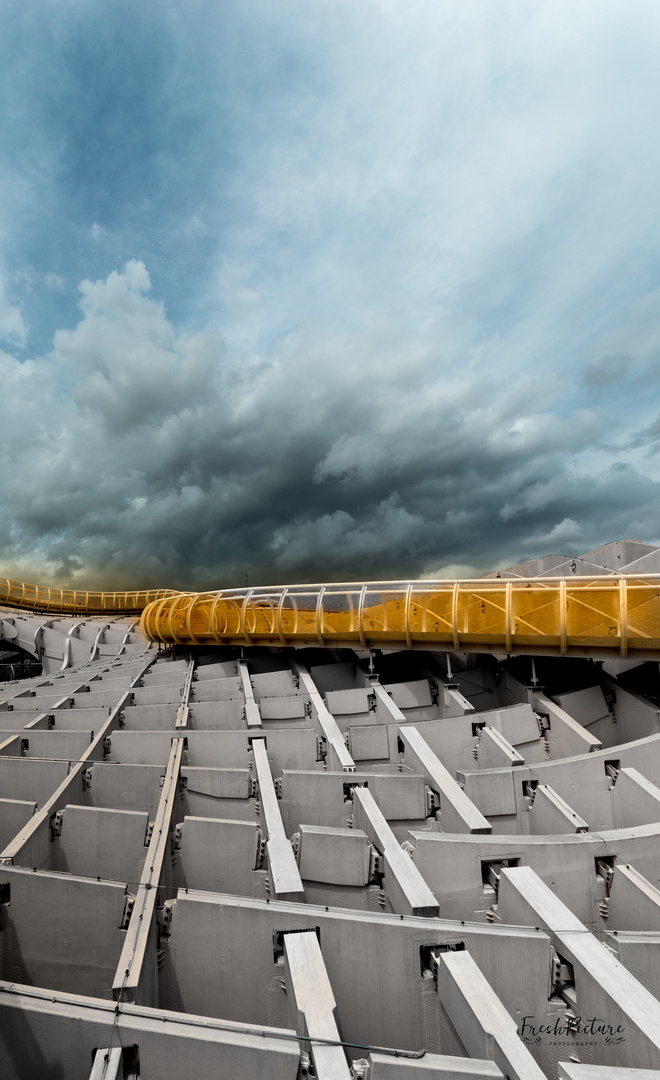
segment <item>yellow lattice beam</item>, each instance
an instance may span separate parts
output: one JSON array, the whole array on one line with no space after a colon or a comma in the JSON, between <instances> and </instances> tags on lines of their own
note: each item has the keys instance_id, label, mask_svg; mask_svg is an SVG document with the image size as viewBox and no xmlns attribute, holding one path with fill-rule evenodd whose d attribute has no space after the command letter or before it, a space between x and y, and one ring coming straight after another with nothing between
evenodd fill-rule
<instances>
[{"instance_id":1,"label":"yellow lattice beam","mask_svg":"<svg viewBox=\"0 0 660 1080\"><path fill-rule=\"evenodd\" d=\"M446 648L454 650L572 654L642 655L650 659L660 657L660 576L631 578L612 576L591 578L481 579L470 581L417 581L265 587L204 593L179 593L168 589L113 592L56 589L0 578L0 604L59 614L142 614L141 627L150 640L170 644L322 645L332 647Z\"/></svg>"},{"instance_id":2,"label":"yellow lattice beam","mask_svg":"<svg viewBox=\"0 0 660 1080\"><path fill-rule=\"evenodd\" d=\"M177 594L169 590L143 590L119 592L111 592L76 590L66 590L30 584L5 578L0 578L0 603L13 607L59 614L74 614L78 615L111 613L131 615L139 615L149 603L163 597Z\"/></svg>"},{"instance_id":3,"label":"yellow lattice beam","mask_svg":"<svg viewBox=\"0 0 660 1080\"><path fill-rule=\"evenodd\" d=\"M142 614L142 628L151 640L167 643L191 644L308 645L405 648L418 647L481 651L624 655L660 656L660 577L634 578L611 576L595 578L404 582L287 586L167 596L150 604Z\"/></svg>"}]
</instances>

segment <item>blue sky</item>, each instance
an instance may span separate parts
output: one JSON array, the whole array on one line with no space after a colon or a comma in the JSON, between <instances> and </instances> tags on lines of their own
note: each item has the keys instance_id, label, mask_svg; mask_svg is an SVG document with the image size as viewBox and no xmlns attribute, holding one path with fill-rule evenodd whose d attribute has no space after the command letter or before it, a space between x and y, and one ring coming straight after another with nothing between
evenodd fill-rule
<instances>
[{"instance_id":1,"label":"blue sky","mask_svg":"<svg viewBox=\"0 0 660 1080\"><path fill-rule=\"evenodd\" d=\"M655 0L470 0L363 0L98 3L91 0L0 0L0 387L2 391L0 572L33 580L111 585L216 586L263 582L470 574L551 552L574 554L624 536L660 544L660 200L657 181L660 162L660 9Z\"/></svg>"}]
</instances>

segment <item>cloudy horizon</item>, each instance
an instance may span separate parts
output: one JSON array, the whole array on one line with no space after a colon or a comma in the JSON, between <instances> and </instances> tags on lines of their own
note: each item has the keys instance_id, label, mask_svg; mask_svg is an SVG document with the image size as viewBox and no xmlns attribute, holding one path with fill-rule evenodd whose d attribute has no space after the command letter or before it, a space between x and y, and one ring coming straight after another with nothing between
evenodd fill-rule
<instances>
[{"instance_id":1,"label":"cloudy horizon","mask_svg":"<svg viewBox=\"0 0 660 1080\"><path fill-rule=\"evenodd\" d=\"M550 553L574 555L627 536L660 545L660 325L659 68L660 10L655 0L525 0L456 4L447 0L315 0L131 3L4 0L0 66L4 134L0 144L0 506L0 576L84 587L208 588L249 584L472 575Z\"/></svg>"}]
</instances>

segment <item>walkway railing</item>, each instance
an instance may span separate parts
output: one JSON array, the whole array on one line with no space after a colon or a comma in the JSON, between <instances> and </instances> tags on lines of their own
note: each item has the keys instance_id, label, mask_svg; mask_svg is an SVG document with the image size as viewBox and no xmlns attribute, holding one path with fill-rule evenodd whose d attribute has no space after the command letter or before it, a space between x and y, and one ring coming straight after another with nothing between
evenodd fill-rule
<instances>
[{"instance_id":1,"label":"walkway railing","mask_svg":"<svg viewBox=\"0 0 660 1080\"><path fill-rule=\"evenodd\" d=\"M467 581L416 581L269 587L168 596L149 604L142 616L141 626L150 640L178 644L319 645L330 647L442 648L472 652L531 653L637 656L660 660L660 576L643 578L609 577L594 578L483 579Z\"/></svg>"},{"instance_id":2,"label":"walkway railing","mask_svg":"<svg viewBox=\"0 0 660 1080\"><path fill-rule=\"evenodd\" d=\"M123 592L111 592L76 590L65 590L35 585L0 577L0 603L15 607L62 614L95 614L114 613L130 615L139 615L148 604L163 597L177 594L171 590L142 590Z\"/></svg>"},{"instance_id":3,"label":"walkway railing","mask_svg":"<svg viewBox=\"0 0 660 1080\"><path fill-rule=\"evenodd\" d=\"M168 589L113 592L53 589L0 578L0 604L58 614L94 615L110 613L132 615L142 613L141 626L148 639L169 644L293 645L370 648L425 648L483 652L638 656L660 660L660 575L641 579L613 576L590 578L483 579L458 581L418 581L276 586L203 593L179 593Z\"/></svg>"}]
</instances>

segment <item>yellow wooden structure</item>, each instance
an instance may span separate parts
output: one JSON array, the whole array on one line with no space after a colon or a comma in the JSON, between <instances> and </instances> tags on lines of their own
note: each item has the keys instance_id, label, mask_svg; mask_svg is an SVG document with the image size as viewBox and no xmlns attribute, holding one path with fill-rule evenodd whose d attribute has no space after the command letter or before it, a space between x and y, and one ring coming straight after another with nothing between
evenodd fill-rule
<instances>
[{"instance_id":1,"label":"yellow wooden structure","mask_svg":"<svg viewBox=\"0 0 660 1080\"><path fill-rule=\"evenodd\" d=\"M302 646L370 648L424 648L469 651L633 656L660 659L660 576L630 577L612 575L596 577L419 581L275 586L199 593L153 590L110 592L54 589L0 578L0 604L58 614L139 614L147 638L164 644Z\"/></svg>"},{"instance_id":2,"label":"yellow wooden structure","mask_svg":"<svg viewBox=\"0 0 660 1080\"><path fill-rule=\"evenodd\" d=\"M291 586L169 596L148 605L142 615L142 628L152 641L184 644L311 645L366 648L420 648L511 653L601 654L606 655L660 657L660 577L632 578L611 576L592 578L485 579L457 581L429 581Z\"/></svg>"},{"instance_id":3,"label":"yellow wooden structure","mask_svg":"<svg viewBox=\"0 0 660 1080\"><path fill-rule=\"evenodd\" d=\"M113 613L127 615L138 615L152 601L171 595L178 595L171 590L142 590L118 592L111 592L80 590L67 590L35 585L0 577L0 603L13 607L63 614L72 614L79 615Z\"/></svg>"}]
</instances>

